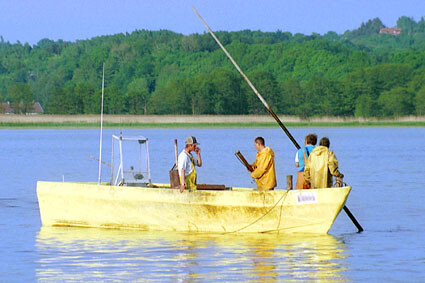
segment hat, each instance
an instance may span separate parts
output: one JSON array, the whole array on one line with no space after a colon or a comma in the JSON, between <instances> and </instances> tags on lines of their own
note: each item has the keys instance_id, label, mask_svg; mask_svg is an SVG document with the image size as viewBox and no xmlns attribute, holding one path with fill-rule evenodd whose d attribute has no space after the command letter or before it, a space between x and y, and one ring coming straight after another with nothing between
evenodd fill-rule
<instances>
[{"instance_id":1,"label":"hat","mask_svg":"<svg viewBox=\"0 0 425 283\"><path fill-rule=\"evenodd\" d=\"M186 138L185 141L186 145L199 145L199 144L194 136L190 136Z\"/></svg>"}]
</instances>

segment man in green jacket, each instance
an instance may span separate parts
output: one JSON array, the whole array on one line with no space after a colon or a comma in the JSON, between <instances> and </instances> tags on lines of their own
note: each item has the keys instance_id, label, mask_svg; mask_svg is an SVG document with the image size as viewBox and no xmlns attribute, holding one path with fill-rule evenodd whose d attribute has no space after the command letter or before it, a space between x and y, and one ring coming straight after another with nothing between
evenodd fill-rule
<instances>
[{"instance_id":1,"label":"man in green jacket","mask_svg":"<svg viewBox=\"0 0 425 283\"><path fill-rule=\"evenodd\" d=\"M306 181L311 184L311 188L327 188L332 187L332 176L343 178L343 174L339 172L338 167L338 162L336 157L333 152L329 150L330 142L327 137L323 137L319 142L319 146L314 149L310 155L305 166L304 176Z\"/></svg>"}]
</instances>

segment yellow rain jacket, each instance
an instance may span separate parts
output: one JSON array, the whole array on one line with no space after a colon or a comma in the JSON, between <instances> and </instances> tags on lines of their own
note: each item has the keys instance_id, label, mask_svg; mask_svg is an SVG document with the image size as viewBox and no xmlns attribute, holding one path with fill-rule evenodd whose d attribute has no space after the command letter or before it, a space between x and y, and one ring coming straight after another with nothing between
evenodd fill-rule
<instances>
[{"instance_id":1,"label":"yellow rain jacket","mask_svg":"<svg viewBox=\"0 0 425 283\"><path fill-rule=\"evenodd\" d=\"M269 147L265 147L265 148L257 153L256 157L256 161L251 165L254 170L251 174L252 178L256 179L257 187L258 190L271 190L277 185L276 180L275 168L274 159L274 154L273 150Z\"/></svg>"},{"instance_id":2,"label":"yellow rain jacket","mask_svg":"<svg viewBox=\"0 0 425 283\"><path fill-rule=\"evenodd\" d=\"M332 187L332 176L339 177L343 176L338 170L338 162L334 153L324 146L317 146L311 153L309 157L305 166L304 176L306 181L310 183L312 188L323 188Z\"/></svg>"}]
</instances>

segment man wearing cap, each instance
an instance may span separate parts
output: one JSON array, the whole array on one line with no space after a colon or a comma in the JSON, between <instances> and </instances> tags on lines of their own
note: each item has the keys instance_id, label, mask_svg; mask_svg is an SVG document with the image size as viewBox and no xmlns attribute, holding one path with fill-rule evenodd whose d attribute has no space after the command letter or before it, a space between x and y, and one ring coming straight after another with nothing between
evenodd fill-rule
<instances>
[{"instance_id":1,"label":"man wearing cap","mask_svg":"<svg viewBox=\"0 0 425 283\"><path fill-rule=\"evenodd\" d=\"M180 192L182 192L186 189L193 190L197 190L196 183L196 175L195 164L199 167L203 166L202 165L202 161L201 159L200 148L196 146L199 144L194 136L188 136L185 141L185 149L179 154L178 159L178 170L180 178ZM194 158L191 153L193 150L197 155L196 163Z\"/></svg>"}]
</instances>

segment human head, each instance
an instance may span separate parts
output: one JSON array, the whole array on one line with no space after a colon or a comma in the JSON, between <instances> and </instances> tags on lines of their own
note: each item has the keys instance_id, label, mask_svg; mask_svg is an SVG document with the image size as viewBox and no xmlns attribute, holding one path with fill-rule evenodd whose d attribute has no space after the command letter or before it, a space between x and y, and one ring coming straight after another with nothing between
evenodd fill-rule
<instances>
[{"instance_id":1,"label":"human head","mask_svg":"<svg viewBox=\"0 0 425 283\"><path fill-rule=\"evenodd\" d=\"M307 144L316 145L317 141L317 135L315 134L310 134L306 136L305 139L305 143Z\"/></svg>"},{"instance_id":2,"label":"human head","mask_svg":"<svg viewBox=\"0 0 425 283\"><path fill-rule=\"evenodd\" d=\"M190 136L185 139L186 148L190 147L193 151L195 149L198 144L199 146L199 144L194 136Z\"/></svg>"},{"instance_id":3,"label":"human head","mask_svg":"<svg viewBox=\"0 0 425 283\"><path fill-rule=\"evenodd\" d=\"M329 138L328 137L325 137L321 138L319 142L319 146L324 146L328 148L329 148L330 144Z\"/></svg>"},{"instance_id":4,"label":"human head","mask_svg":"<svg viewBox=\"0 0 425 283\"><path fill-rule=\"evenodd\" d=\"M257 151L258 149L258 151L264 148L265 146L265 141L263 137L257 137L257 139L256 137L254 141L254 145L256 149Z\"/></svg>"}]
</instances>

